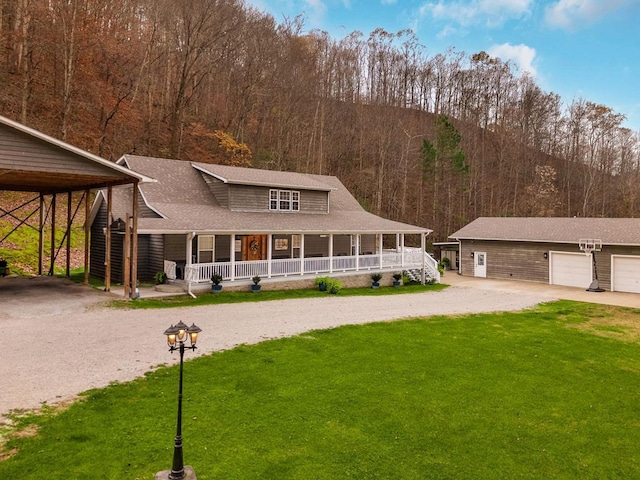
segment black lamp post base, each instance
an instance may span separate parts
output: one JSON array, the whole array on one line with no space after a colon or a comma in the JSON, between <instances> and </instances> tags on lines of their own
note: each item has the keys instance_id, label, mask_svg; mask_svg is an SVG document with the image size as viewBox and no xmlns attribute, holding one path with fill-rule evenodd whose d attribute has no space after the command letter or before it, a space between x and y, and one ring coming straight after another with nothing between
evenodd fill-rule
<instances>
[{"instance_id":1,"label":"black lamp post base","mask_svg":"<svg viewBox=\"0 0 640 480\"><path fill-rule=\"evenodd\" d=\"M184 475L183 480L197 480L197 478L194 469L188 465L184 467ZM170 479L169 475L171 474L171 470L167 470L156 473L155 480L168 480Z\"/></svg>"}]
</instances>

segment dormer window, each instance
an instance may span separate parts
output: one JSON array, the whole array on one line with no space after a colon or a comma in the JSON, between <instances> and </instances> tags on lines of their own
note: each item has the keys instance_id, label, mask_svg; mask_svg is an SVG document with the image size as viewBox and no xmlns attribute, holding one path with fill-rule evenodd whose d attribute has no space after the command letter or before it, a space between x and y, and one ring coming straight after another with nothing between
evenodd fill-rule
<instances>
[{"instance_id":1,"label":"dormer window","mask_svg":"<svg viewBox=\"0 0 640 480\"><path fill-rule=\"evenodd\" d=\"M274 211L300 211L300 191L270 189L269 196L269 210Z\"/></svg>"}]
</instances>

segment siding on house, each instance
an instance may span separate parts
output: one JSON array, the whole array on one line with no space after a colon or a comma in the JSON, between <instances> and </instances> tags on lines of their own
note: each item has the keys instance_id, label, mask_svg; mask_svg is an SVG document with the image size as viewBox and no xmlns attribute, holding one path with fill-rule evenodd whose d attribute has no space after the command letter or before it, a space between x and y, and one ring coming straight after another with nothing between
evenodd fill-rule
<instances>
[{"instance_id":1,"label":"siding on house","mask_svg":"<svg viewBox=\"0 0 640 480\"><path fill-rule=\"evenodd\" d=\"M164 254L163 259L166 259L178 262L186 262L186 235L178 234L173 235L164 235ZM196 255L197 250L192 250Z\"/></svg>"},{"instance_id":2,"label":"siding on house","mask_svg":"<svg viewBox=\"0 0 640 480\"><path fill-rule=\"evenodd\" d=\"M144 200L142 195L139 194L137 197L137 201L138 213L139 218L162 218L160 215L147 206Z\"/></svg>"},{"instance_id":3,"label":"siding on house","mask_svg":"<svg viewBox=\"0 0 640 480\"><path fill-rule=\"evenodd\" d=\"M146 241L146 252L143 253L140 249L140 243L139 241L138 256L138 275L140 279L149 280L153 280L156 273L164 270L164 236L159 234L155 234L153 235L141 235L140 238L144 238Z\"/></svg>"},{"instance_id":4,"label":"siding on house","mask_svg":"<svg viewBox=\"0 0 640 480\"><path fill-rule=\"evenodd\" d=\"M13 170L18 170L42 173L47 172L58 174L92 175L111 176L118 178L117 174L108 172L107 168L60 149L52 147L49 143L0 124L0 165L8 165Z\"/></svg>"},{"instance_id":5,"label":"siding on house","mask_svg":"<svg viewBox=\"0 0 640 480\"><path fill-rule=\"evenodd\" d=\"M552 251L576 253L580 251L577 245L573 244L519 242L472 240L462 240L460 250L461 275L474 276L474 258L470 256L472 252L487 252L487 278L508 279L549 283L549 258L544 259L544 254ZM611 281L611 255L640 255L640 247L609 246L604 245L601 251L595 253L599 284L603 288L610 291Z\"/></svg>"},{"instance_id":6,"label":"siding on house","mask_svg":"<svg viewBox=\"0 0 640 480\"><path fill-rule=\"evenodd\" d=\"M256 212L269 212L269 193L271 188L267 187L244 185L229 185L229 209L233 211ZM290 189L300 192L300 208L299 212L291 212L291 214L302 213L313 213L326 214L328 211L328 193L323 191L298 190Z\"/></svg>"},{"instance_id":7,"label":"siding on house","mask_svg":"<svg viewBox=\"0 0 640 480\"><path fill-rule=\"evenodd\" d=\"M207 174L201 173L202 177L207 184L216 201L217 201L219 205L225 208L229 208L229 186L220 180Z\"/></svg>"},{"instance_id":8,"label":"siding on house","mask_svg":"<svg viewBox=\"0 0 640 480\"><path fill-rule=\"evenodd\" d=\"M105 263L106 239L102 229L106 227L107 219L107 208L104 202L100 207L91 226L90 239L90 262L89 266L91 275L100 278L104 278L106 269Z\"/></svg>"}]
</instances>

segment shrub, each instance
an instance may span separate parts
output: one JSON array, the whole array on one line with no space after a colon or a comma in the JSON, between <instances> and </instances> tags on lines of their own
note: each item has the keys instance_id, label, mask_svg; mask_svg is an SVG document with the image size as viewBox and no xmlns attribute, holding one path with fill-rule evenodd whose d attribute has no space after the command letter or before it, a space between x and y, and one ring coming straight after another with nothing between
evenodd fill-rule
<instances>
[{"instance_id":1,"label":"shrub","mask_svg":"<svg viewBox=\"0 0 640 480\"><path fill-rule=\"evenodd\" d=\"M163 270L162 272L158 272L154 275L154 279L157 285L158 284L165 284L167 281L167 275Z\"/></svg>"},{"instance_id":2,"label":"shrub","mask_svg":"<svg viewBox=\"0 0 640 480\"><path fill-rule=\"evenodd\" d=\"M327 292L331 294L338 294L340 290L341 290L343 286L342 282L339 281L331 278L327 278Z\"/></svg>"}]
</instances>

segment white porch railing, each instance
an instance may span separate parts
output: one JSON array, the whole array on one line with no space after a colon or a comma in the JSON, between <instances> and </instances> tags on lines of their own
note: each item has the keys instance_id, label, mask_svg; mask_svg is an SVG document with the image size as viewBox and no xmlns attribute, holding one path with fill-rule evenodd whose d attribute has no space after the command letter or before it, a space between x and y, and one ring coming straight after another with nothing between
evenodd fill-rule
<instances>
[{"instance_id":1,"label":"white porch railing","mask_svg":"<svg viewBox=\"0 0 640 480\"><path fill-rule=\"evenodd\" d=\"M252 261L222 262L193 264L185 266L185 281L189 283L209 283L214 272L220 274L225 281L250 279L257 275L263 278L268 278L298 275L307 275L329 274L333 272L365 271L378 270L406 270L425 269L425 275L427 279L435 279L438 283L440 279L437 261L430 255L418 248L405 248L404 253L395 250L391 251L385 251L381 254L350 256L322 257L305 258L303 262L300 258L284 259L273 259L269 270L269 260Z\"/></svg>"}]
</instances>

